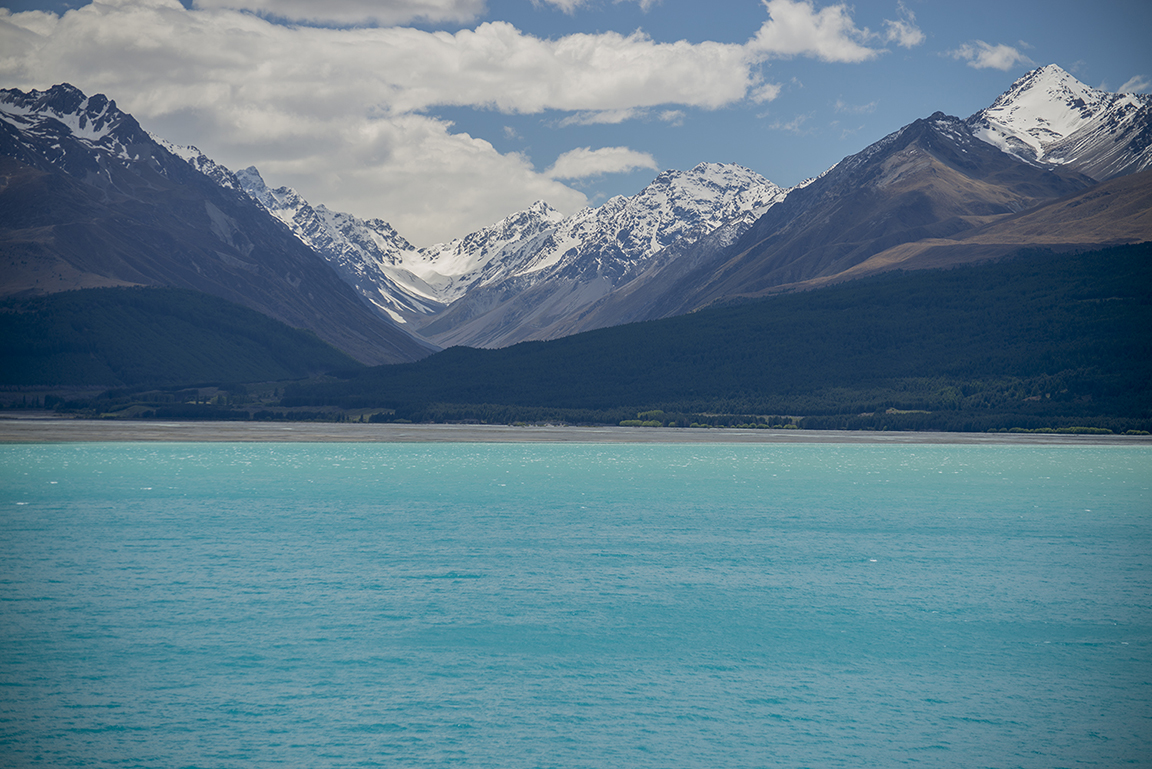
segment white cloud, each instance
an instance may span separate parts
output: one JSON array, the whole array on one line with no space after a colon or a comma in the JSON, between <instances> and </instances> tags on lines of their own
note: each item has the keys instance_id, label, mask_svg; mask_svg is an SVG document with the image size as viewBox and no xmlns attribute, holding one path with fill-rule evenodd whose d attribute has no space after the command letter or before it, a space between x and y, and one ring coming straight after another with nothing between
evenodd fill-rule
<instances>
[{"instance_id":1,"label":"white cloud","mask_svg":"<svg viewBox=\"0 0 1152 769\"><path fill-rule=\"evenodd\" d=\"M1117 93L1148 93L1152 88L1152 83L1146 75L1135 75L1119 87Z\"/></svg>"},{"instance_id":2,"label":"white cloud","mask_svg":"<svg viewBox=\"0 0 1152 769\"><path fill-rule=\"evenodd\" d=\"M597 111L591 112L582 112L571 115L557 122L557 127L566 127L576 125L611 125L646 116L647 110L627 108L623 109Z\"/></svg>"},{"instance_id":3,"label":"white cloud","mask_svg":"<svg viewBox=\"0 0 1152 769\"><path fill-rule=\"evenodd\" d=\"M810 114L802 114L795 116L792 120L785 122L778 119L768 126L774 130L779 130L799 135L804 135L810 133L811 129L805 129L804 124L813 116Z\"/></svg>"},{"instance_id":4,"label":"white cloud","mask_svg":"<svg viewBox=\"0 0 1152 769\"><path fill-rule=\"evenodd\" d=\"M873 113L878 106L878 102L874 101L861 105L848 104L841 99L837 99L833 106L835 112L847 114L864 114Z\"/></svg>"},{"instance_id":5,"label":"white cloud","mask_svg":"<svg viewBox=\"0 0 1152 769\"><path fill-rule=\"evenodd\" d=\"M853 20L851 6L844 4L830 5L817 11L811 0L762 0L770 17L749 44L750 49L766 57L810 56L828 62L856 63L873 59L885 51L869 45L875 42L893 43L908 48L921 44L925 38L924 34L915 24L915 15L901 3L897 5L902 19L884 21L886 32L882 35L857 26Z\"/></svg>"},{"instance_id":6,"label":"white cloud","mask_svg":"<svg viewBox=\"0 0 1152 769\"><path fill-rule=\"evenodd\" d=\"M587 0L532 0L534 5L551 5L569 14L573 13L576 9L586 4Z\"/></svg>"},{"instance_id":7,"label":"white cloud","mask_svg":"<svg viewBox=\"0 0 1152 769\"><path fill-rule=\"evenodd\" d=\"M194 0L194 7L203 10L241 10L301 23L348 25L388 25L405 23L416 20L432 22L471 22L486 11L485 0L324 0L320 3L316 0Z\"/></svg>"},{"instance_id":8,"label":"white cloud","mask_svg":"<svg viewBox=\"0 0 1152 769\"><path fill-rule=\"evenodd\" d=\"M905 48L911 48L924 43L925 35L915 24L915 15L901 2L897 5L902 18L898 20L885 20L884 24L886 29L884 37L886 42L894 43Z\"/></svg>"},{"instance_id":9,"label":"white cloud","mask_svg":"<svg viewBox=\"0 0 1152 769\"><path fill-rule=\"evenodd\" d=\"M259 13L309 20L309 8L324 8L328 20L364 23L411 17L464 16L484 8L484 0L343 0L326 4L294 0L198 0L199 10L189 10L176 0L101 0L64 14L0 12L0 82L27 90L69 81L89 94L105 93L157 134L176 142L193 144L233 168L257 164L271 185L290 184L311 200L361 216L385 218L410 240L423 244L454 238L543 198L562 211L573 211L588 202L582 193L557 181L656 165L652 157L626 149L576 150L543 174L524 155L498 153L493 146L425 113L436 106L491 108L511 114L572 113L568 124L612 123L649 117L679 123L686 108L715 109L747 99L758 103L776 98L782 86L763 82L758 67L773 56L808 56L827 61L864 61L880 53L866 44L877 37L856 27L845 4L817 10L809 1L767 0L769 18L748 44L657 42L639 32L628 35L611 32L540 39L499 20L454 32L399 27L323 28L274 24Z\"/></svg>"},{"instance_id":10,"label":"white cloud","mask_svg":"<svg viewBox=\"0 0 1152 769\"><path fill-rule=\"evenodd\" d=\"M579 179L611 173L618 173L641 169L658 170L659 166L650 154L632 150L626 147L610 147L593 150L589 147L583 147L566 152L559 156L553 165L545 174L551 178L560 179Z\"/></svg>"},{"instance_id":11,"label":"white cloud","mask_svg":"<svg viewBox=\"0 0 1152 769\"><path fill-rule=\"evenodd\" d=\"M779 84L771 83L765 83L755 87L750 94L751 100L756 103L761 103L774 100L780 93L783 87Z\"/></svg>"},{"instance_id":12,"label":"white cloud","mask_svg":"<svg viewBox=\"0 0 1152 769\"><path fill-rule=\"evenodd\" d=\"M573 13L579 8L589 4L589 0L532 0L534 5L551 5L569 14ZM623 2L635 2L640 5L641 9L645 11L649 10L655 5L659 4L661 0L613 0L614 3L619 4Z\"/></svg>"},{"instance_id":13,"label":"white cloud","mask_svg":"<svg viewBox=\"0 0 1152 769\"><path fill-rule=\"evenodd\" d=\"M851 17L849 7L843 4L828 6L818 11L806 0L763 0L771 19L763 25L749 45L750 49L766 57L788 57L800 55L810 56L829 62L860 62L874 58L880 52L865 45L871 36L867 30L857 28Z\"/></svg>"},{"instance_id":14,"label":"white cloud","mask_svg":"<svg viewBox=\"0 0 1152 769\"><path fill-rule=\"evenodd\" d=\"M1001 44L994 46L981 40L975 40L949 52L949 55L958 60L964 61L971 67L979 69L986 68L992 68L1007 71L1018 64L1027 65L1033 64L1029 58L1014 47Z\"/></svg>"}]
</instances>

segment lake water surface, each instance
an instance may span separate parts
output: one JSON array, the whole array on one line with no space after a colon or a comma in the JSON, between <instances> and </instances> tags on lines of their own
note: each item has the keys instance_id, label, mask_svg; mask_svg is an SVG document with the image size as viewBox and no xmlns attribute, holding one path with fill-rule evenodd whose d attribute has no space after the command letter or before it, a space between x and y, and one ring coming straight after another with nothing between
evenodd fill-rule
<instances>
[{"instance_id":1,"label":"lake water surface","mask_svg":"<svg viewBox=\"0 0 1152 769\"><path fill-rule=\"evenodd\" d=\"M230 767L1093 767L1152 766L1152 448L1146 446L418 444L83 443L0 446L0 764L7 766Z\"/></svg>"}]
</instances>

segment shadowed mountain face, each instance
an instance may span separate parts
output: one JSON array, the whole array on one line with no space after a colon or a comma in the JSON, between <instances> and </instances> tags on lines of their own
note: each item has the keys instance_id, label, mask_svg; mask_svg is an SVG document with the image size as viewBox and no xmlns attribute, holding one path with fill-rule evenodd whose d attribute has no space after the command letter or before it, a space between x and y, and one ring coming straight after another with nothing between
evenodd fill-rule
<instances>
[{"instance_id":1,"label":"shadowed mountain face","mask_svg":"<svg viewBox=\"0 0 1152 769\"><path fill-rule=\"evenodd\" d=\"M366 364L414 361L433 350L368 308L327 264L239 190L223 187L162 147L113 102L100 95L89 98L71 86L61 85L44 92L0 91L0 264L3 268L2 296L35 296L84 287L128 285L181 287L200 291L244 305L297 328L305 328Z\"/></svg>"}]
</instances>

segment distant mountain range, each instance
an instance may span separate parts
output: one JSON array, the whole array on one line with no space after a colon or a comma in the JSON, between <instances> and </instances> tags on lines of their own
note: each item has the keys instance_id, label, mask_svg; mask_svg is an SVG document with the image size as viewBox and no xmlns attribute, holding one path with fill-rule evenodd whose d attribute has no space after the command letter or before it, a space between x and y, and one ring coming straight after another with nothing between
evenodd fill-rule
<instances>
[{"instance_id":1,"label":"distant mountain range","mask_svg":"<svg viewBox=\"0 0 1152 769\"><path fill-rule=\"evenodd\" d=\"M634 197L616 197L599 207L584 209L567 218L543 201L463 238L418 250L381 219L366 221L310 204L291 188L268 189L255 167L235 174L246 192L332 264L369 302L441 345L500 346L531 338L547 338L564 334L553 328L672 255L669 245L685 246L722 228L730 241L788 193L757 174L737 165L701 164L687 172L667 171ZM191 149L179 147L201 168L212 163Z\"/></svg>"},{"instance_id":2,"label":"distant mountain range","mask_svg":"<svg viewBox=\"0 0 1152 769\"><path fill-rule=\"evenodd\" d=\"M1023 246L1043 244L1059 250L1152 241L1152 96L1100 92L1052 64L1024 75L988 107L964 120L938 113L911 123L799 186L785 190L740 165L703 163L688 171L666 171L640 192L565 217L544 202L450 243L416 249L383 219L364 220L309 202L289 187L269 188L254 167L234 173L198 151L150 136L107 98L62 85L43 92L0 91L0 296L33 296L86 286L173 286L198 290L241 304L315 334L365 363L414 361L444 346L500 347L626 323L683 314L711 305L820 286L886 270L947 266L1008 255Z\"/></svg>"}]
</instances>

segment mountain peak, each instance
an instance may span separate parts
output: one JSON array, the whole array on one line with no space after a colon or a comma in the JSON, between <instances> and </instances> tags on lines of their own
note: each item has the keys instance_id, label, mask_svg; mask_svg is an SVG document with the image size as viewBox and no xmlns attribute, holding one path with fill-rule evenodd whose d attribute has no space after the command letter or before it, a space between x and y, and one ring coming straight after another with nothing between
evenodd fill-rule
<instances>
[{"instance_id":1,"label":"mountain peak","mask_svg":"<svg viewBox=\"0 0 1152 769\"><path fill-rule=\"evenodd\" d=\"M1092 88L1086 85L1057 65L1050 64L1027 73L1019 79L992 104L991 110L1000 110L1024 106L1035 108L1042 105L1048 108L1063 106L1081 109L1099 104L1110 96L1107 92Z\"/></svg>"},{"instance_id":2,"label":"mountain peak","mask_svg":"<svg viewBox=\"0 0 1152 769\"><path fill-rule=\"evenodd\" d=\"M1036 69L1022 76L989 107L969 117L967 123L978 138L1026 161L1052 165L1068 165L1097 179L1103 179L1147 168L1152 161L1147 127L1152 119L1152 97L1127 94L1115 94L1085 85L1058 65L1051 64Z\"/></svg>"},{"instance_id":3,"label":"mountain peak","mask_svg":"<svg viewBox=\"0 0 1152 769\"><path fill-rule=\"evenodd\" d=\"M548 217L556 212L554 208L544 200L537 200L530 206L526 210L527 213L544 217Z\"/></svg>"},{"instance_id":4,"label":"mountain peak","mask_svg":"<svg viewBox=\"0 0 1152 769\"><path fill-rule=\"evenodd\" d=\"M980 138L1026 160L1042 160L1046 145L1061 140L1082 127L1110 103L1113 95L1086 85L1057 65L1050 64L1027 73L1016 81L987 108L973 115L968 121Z\"/></svg>"},{"instance_id":5,"label":"mountain peak","mask_svg":"<svg viewBox=\"0 0 1152 769\"><path fill-rule=\"evenodd\" d=\"M0 120L11 128L0 141L0 153L42 169L53 166L84 182L103 188L117 187L117 169L127 169L131 166L150 167L153 172L166 175L170 167L176 167L159 148L153 139L131 115L118 109L115 102L100 94L88 96L71 84L61 83L45 91L33 90L26 92L15 89L0 90Z\"/></svg>"},{"instance_id":6,"label":"mountain peak","mask_svg":"<svg viewBox=\"0 0 1152 769\"><path fill-rule=\"evenodd\" d=\"M0 90L0 104L8 122L14 122L14 118L28 124L50 117L63 124L78 138L94 144L99 142L113 132L125 134L120 141L136 140L141 130L134 118L118 109L115 102L102 94L87 96L79 89L67 83L61 83L45 91L32 90L26 93L17 89Z\"/></svg>"}]
</instances>

